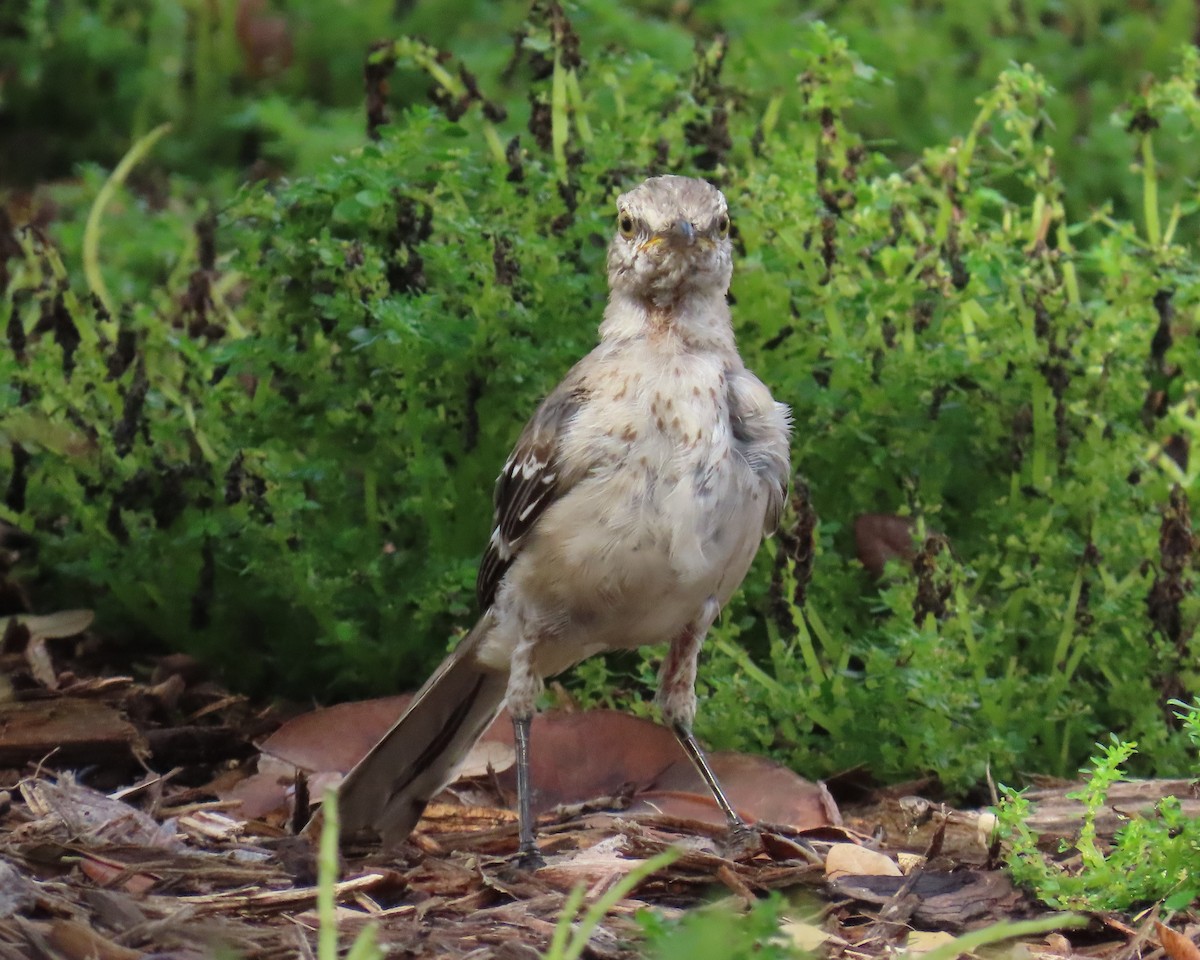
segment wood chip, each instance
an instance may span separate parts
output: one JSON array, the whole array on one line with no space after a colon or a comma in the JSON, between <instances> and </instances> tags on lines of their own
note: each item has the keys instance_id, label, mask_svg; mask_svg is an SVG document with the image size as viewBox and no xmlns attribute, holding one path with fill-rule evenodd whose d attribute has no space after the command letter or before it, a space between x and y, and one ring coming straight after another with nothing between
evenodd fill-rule
<instances>
[{"instance_id":1,"label":"wood chip","mask_svg":"<svg viewBox=\"0 0 1200 960\"><path fill-rule=\"evenodd\" d=\"M253 910L277 910L290 908L315 902L317 897L317 886L276 890L242 890L224 891L214 894L184 896L177 898L178 902L206 912ZM385 874L373 873L337 883L334 889L335 899L340 899L360 890L370 889L385 879Z\"/></svg>"},{"instance_id":2,"label":"wood chip","mask_svg":"<svg viewBox=\"0 0 1200 960\"><path fill-rule=\"evenodd\" d=\"M144 749L146 742L139 732L112 707L97 701L62 697L36 701L0 703L0 766L17 767L40 762L50 755L63 764L102 763L116 760L129 761L138 749Z\"/></svg>"},{"instance_id":3,"label":"wood chip","mask_svg":"<svg viewBox=\"0 0 1200 960\"><path fill-rule=\"evenodd\" d=\"M140 951L128 948L108 939L89 927L75 920L59 919L51 922L47 934L47 942L69 960L139 960L144 954Z\"/></svg>"},{"instance_id":4,"label":"wood chip","mask_svg":"<svg viewBox=\"0 0 1200 960\"><path fill-rule=\"evenodd\" d=\"M58 818L72 837L164 849L179 849L174 827L170 822L160 823L136 808L76 782L64 774L58 781L40 780L25 781L21 785L21 791L30 809L44 819Z\"/></svg>"}]
</instances>

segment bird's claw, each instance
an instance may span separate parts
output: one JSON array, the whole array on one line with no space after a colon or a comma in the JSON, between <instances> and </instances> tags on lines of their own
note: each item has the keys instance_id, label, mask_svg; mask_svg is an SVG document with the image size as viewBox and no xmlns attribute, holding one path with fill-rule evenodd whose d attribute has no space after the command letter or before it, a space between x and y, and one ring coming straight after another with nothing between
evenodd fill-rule
<instances>
[{"instance_id":1,"label":"bird's claw","mask_svg":"<svg viewBox=\"0 0 1200 960\"><path fill-rule=\"evenodd\" d=\"M748 859L761 851L763 847L760 830L743 822L739 822L731 827L722 844L722 852L728 859L735 860Z\"/></svg>"},{"instance_id":2,"label":"bird's claw","mask_svg":"<svg viewBox=\"0 0 1200 960\"><path fill-rule=\"evenodd\" d=\"M546 862L538 846L534 843L528 846L523 845L519 850L514 864L519 870L535 871L545 866Z\"/></svg>"}]
</instances>

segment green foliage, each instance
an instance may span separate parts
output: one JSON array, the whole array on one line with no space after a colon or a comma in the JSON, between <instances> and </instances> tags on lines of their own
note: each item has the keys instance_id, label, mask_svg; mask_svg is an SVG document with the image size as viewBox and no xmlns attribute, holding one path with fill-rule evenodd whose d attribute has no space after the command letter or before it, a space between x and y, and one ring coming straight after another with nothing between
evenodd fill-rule
<instances>
[{"instance_id":1,"label":"green foliage","mask_svg":"<svg viewBox=\"0 0 1200 960\"><path fill-rule=\"evenodd\" d=\"M1002 787L1004 798L997 810L1000 834L1007 844L1006 860L1015 880L1030 886L1038 898L1052 906L1096 911L1123 910L1160 900L1168 910L1186 909L1200 899L1200 820L1184 816L1178 799L1170 796L1159 802L1151 819L1135 813L1118 832L1107 850L1097 840L1096 818L1108 805L1109 788L1126 778L1126 763L1136 752L1136 744L1113 737L1108 745L1097 744L1101 752L1093 757L1085 785L1068 796L1085 804L1080 835L1072 842L1062 841L1056 859L1043 854L1036 835L1027 823L1031 806L1021 793ZM1200 748L1200 699L1190 706L1179 701L1172 702L1194 748Z\"/></svg>"},{"instance_id":2,"label":"green foliage","mask_svg":"<svg viewBox=\"0 0 1200 960\"><path fill-rule=\"evenodd\" d=\"M260 174L278 170L311 171L336 151L352 149L361 135L362 56L371 43L405 29L426 29L430 17L423 11L406 22L396 20L394 0L291 0L286 5L256 0L10 0L0 12L0 129L11 129L14 148L0 153L0 183L28 184L70 174L78 161L115 164L130 136L136 139L163 122L171 122L178 133L160 148L169 168L201 178L227 192L233 185L232 169L255 165ZM401 95L419 96L426 78L414 76L398 84ZM460 0L437 4L450 24L466 5ZM502 26L495 16L478 20Z\"/></svg>"},{"instance_id":3,"label":"green foliage","mask_svg":"<svg viewBox=\"0 0 1200 960\"><path fill-rule=\"evenodd\" d=\"M890 153L913 158L930 144L951 140L971 121L976 101L991 84L993 78L1012 64L1032 64L1057 92L1042 103L1042 135L1064 183L1067 212L1074 219L1086 218L1094 209L1114 207L1122 217L1137 211L1140 190L1130 164L1129 138L1113 115L1149 76L1166 73L1173 68L1180 39L1195 36L1198 11L1188 0L1163 0L1137 8L1118 0L1050 0L932 5L896 0L816 3L811 14L831 20L865 61L885 68L891 82L856 107L853 119L867 137L884 141ZM1189 183L1197 174L1194 152L1184 140L1163 144L1169 202L1190 196Z\"/></svg>"},{"instance_id":4,"label":"green foliage","mask_svg":"<svg viewBox=\"0 0 1200 960\"><path fill-rule=\"evenodd\" d=\"M837 31L819 22L700 45L687 68L619 44L637 22L627 10L586 2L572 27L549 7L535 10L507 84L474 89L464 73L415 41L396 41L371 54L371 75L432 91L441 107L396 110L378 135L302 175L243 187L237 195L136 171L103 211L97 268L114 306L110 316L85 293L83 215L71 216L105 181L93 168L61 190L63 221L0 250L8 275L0 316L10 347L0 352L0 470L10 476L0 516L39 531L47 595L96 597L107 625L129 622L232 667L239 685L327 695L413 686L472 614L471 580L489 526L491 482L534 403L592 343L604 301L603 262L615 195L651 172L697 173L720 182L736 215L735 319L746 360L796 412L795 462L809 489L710 639L699 731L716 746L769 752L814 776L860 763L889 779L934 771L955 788L1022 770L1073 771L1103 730L1142 744L1141 767L1181 770L1187 741L1165 722L1164 699L1196 691L1194 552L1187 502L1195 483L1200 295L1193 253L1180 239L1194 228L1192 208L1166 202L1184 180L1165 177L1198 120L1188 94L1200 78L1194 49L1160 80L1125 89L1130 114L1110 132L1140 162L1137 226L1112 210L1076 216L1047 124L1061 97L1035 69L1007 68L950 137L899 166L863 130L863 109L892 92ZM873 512L906 514L920 532L915 573L897 565L877 584L854 558L854 518ZM578 675L585 698L642 706L653 659L588 663ZM256 102L297 145L305 139L304 107L278 98ZM645 41L678 57L690 38L661 24ZM200 148L181 133L168 134L156 151Z\"/></svg>"},{"instance_id":5,"label":"green foliage","mask_svg":"<svg viewBox=\"0 0 1200 960\"><path fill-rule=\"evenodd\" d=\"M793 947L780 933L782 911L787 906L777 893L754 905L746 914L740 915L726 909L706 909L690 911L676 922L668 922L648 910L637 914L645 936L643 954L650 960L747 960L754 957L763 960L786 960L808 957L813 954Z\"/></svg>"},{"instance_id":6,"label":"green foliage","mask_svg":"<svg viewBox=\"0 0 1200 960\"><path fill-rule=\"evenodd\" d=\"M646 879L677 860L681 851L674 848L668 848L655 856L644 860L614 883L583 913L582 917L577 917L586 894L586 884L582 883L575 886L567 897L547 951L543 954L544 960L577 960L588 946L589 939L608 913L612 909Z\"/></svg>"},{"instance_id":7,"label":"green foliage","mask_svg":"<svg viewBox=\"0 0 1200 960\"><path fill-rule=\"evenodd\" d=\"M464 55L488 88L510 88L513 117L524 123L527 75L509 70L508 37L528 12L529 0L444 0L399 4L389 0L361 0L352 4L323 0L190 0L10 0L0 12L0 62L10 66L0 80L0 126L15 130L20 148L0 154L0 181L63 176L80 160L113 164L127 141L168 120L183 134L162 146L172 166L208 177L229 164L308 173L333 152L353 149L360 121L361 53L383 37L410 34ZM738 88L769 96L790 86L794 40L815 19L831 24L885 81L851 107L851 123L874 145L905 165L930 145L957 137L973 118L976 100L1011 63L1032 63L1061 94L1046 101L1043 134L1065 179L1068 211L1075 219L1112 205L1121 217L1133 214L1140 193L1124 126L1112 116L1149 76L1169 72L1179 45L1197 34L1197 10L1191 0L1158 0L1133 6L1118 0L1022 0L1018 3L932 4L901 0L823 0L799 8L788 0L718 0L670 5L654 0L614 4L599 0L579 0L570 11L589 48L637 49L671 72L687 71L695 35L709 40L719 32L732 42L726 78ZM1174 138L1160 149L1167 204L1186 199L1197 172L1195 151ZM394 93L407 103L419 101L430 80L419 71L405 70L394 79Z\"/></svg>"},{"instance_id":8,"label":"green foliage","mask_svg":"<svg viewBox=\"0 0 1200 960\"><path fill-rule=\"evenodd\" d=\"M754 957L769 960L798 960L819 955L816 951L796 946L787 934L788 915L795 912L776 892L757 903L744 915L719 908L693 910L676 922L668 922L648 911L638 914L645 934L644 956L651 960L749 960ZM1087 925L1087 918L1059 914L1025 921L998 922L966 933L927 952L931 960L950 960L1005 940ZM815 920L804 924L814 930L820 921Z\"/></svg>"}]
</instances>

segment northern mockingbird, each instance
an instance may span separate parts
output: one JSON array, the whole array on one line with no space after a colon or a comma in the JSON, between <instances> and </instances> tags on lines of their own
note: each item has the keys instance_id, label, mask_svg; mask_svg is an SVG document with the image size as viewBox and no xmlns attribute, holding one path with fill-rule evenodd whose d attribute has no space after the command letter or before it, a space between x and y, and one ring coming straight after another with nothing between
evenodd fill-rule
<instances>
[{"instance_id":1,"label":"northern mockingbird","mask_svg":"<svg viewBox=\"0 0 1200 960\"><path fill-rule=\"evenodd\" d=\"M662 713L736 832L746 828L723 793L692 733L697 658L707 631L743 579L764 536L776 529L789 479L790 413L746 367L736 348L726 296L733 267L729 218L723 193L705 181L676 176L650 178L617 200L616 232L608 249L609 298L598 343L538 407L496 482L494 528L477 577L481 619L417 694L402 717L341 783L340 814L347 833L375 830L389 846L408 836L430 798L447 783L459 762L505 704L513 720L516 750L520 853L527 860L538 860L530 802L529 729L543 681L596 653L670 641L657 694Z\"/></svg>"}]
</instances>

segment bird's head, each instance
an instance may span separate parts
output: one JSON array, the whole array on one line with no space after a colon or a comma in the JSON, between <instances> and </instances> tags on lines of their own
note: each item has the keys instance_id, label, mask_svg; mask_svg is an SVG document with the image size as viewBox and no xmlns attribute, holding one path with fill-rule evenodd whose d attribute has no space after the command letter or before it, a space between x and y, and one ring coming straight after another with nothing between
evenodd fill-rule
<instances>
[{"instance_id":1,"label":"bird's head","mask_svg":"<svg viewBox=\"0 0 1200 960\"><path fill-rule=\"evenodd\" d=\"M730 224L726 201L720 190L703 180L671 175L650 178L617 199L617 229L608 251L608 275L611 291L628 295L664 309L686 295L707 294L723 296L728 289L732 268L732 252L729 238Z\"/></svg>"}]
</instances>

